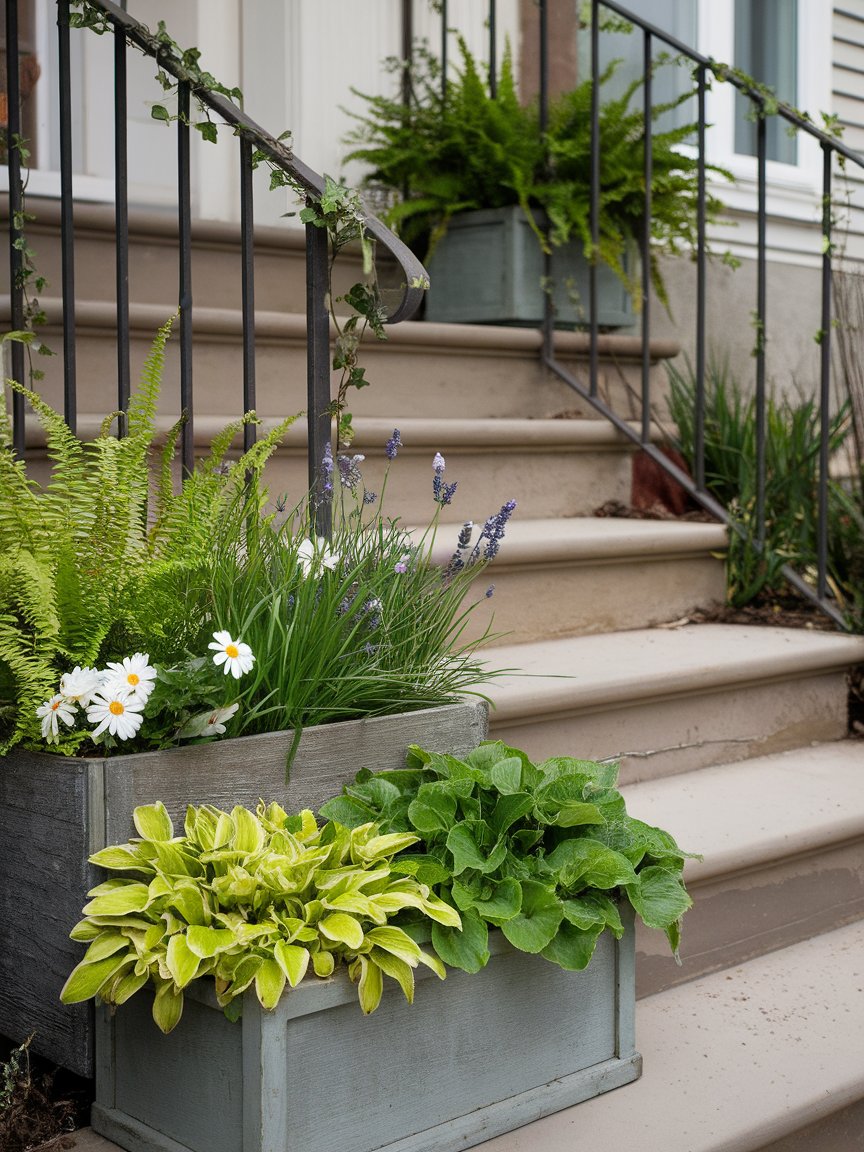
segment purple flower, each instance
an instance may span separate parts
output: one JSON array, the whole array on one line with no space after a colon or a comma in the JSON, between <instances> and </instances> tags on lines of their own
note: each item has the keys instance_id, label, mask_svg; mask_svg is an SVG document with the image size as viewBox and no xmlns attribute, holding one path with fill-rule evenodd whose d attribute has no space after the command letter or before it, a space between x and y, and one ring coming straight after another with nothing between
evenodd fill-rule
<instances>
[{"instance_id":1,"label":"purple flower","mask_svg":"<svg viewBox=\"0 0 864 1152\"><path fill-rule=\"evenodd\" d=\"M402 443L399 429L394 429L391 438L386 442L385 449L385 454L388 460L393 460L397 457L398 450L402 445Z\"/></svg>"},{"instance_id":2,"label":"purple flower","mask_svg":"<svg viewBox=\"0 0 864 1152\"><path fill-rule=\"evenodd\" d=\"M320 479L320 489L324 500L331 500L333 491L332 477L333 471L333 459L331 445L327 442L324 448L322 459L319 471Z\"/></svg>"},{"instance_id":3,"label":"purple flower","mask_svg":"<svg viewBox=\"0 0 864 1152\"><path fill-rule=\"evenodd\" d=\"M516 507L516 501L511 500L503 504L499 512L488 518L473 549L470 557L472 561L478 559L482 542L486 541L484 556L485 560L491 560L498 553L500 542L504 536L507 523Z\"/></svg>"},{"instance_id":4,"label":"purple flower","mask_svg":"<svg viewBox=\"0 0 864 1152\"><path fill-rule=\"evenodd\" d=\"M434 473L433 482L433 498L436 503L442 504L442 477L445 470L445 461L442 455L436 452L433 462L433 469Z\"/></svg>"},{"instance_id":5,"label":"purple flower","mask_svg":"<svg viewBox=\"0 0 864 1152\"><path fill-rule=\"evenodd\" d=\"M444 484L442 488L440 500L441 505L444 506L451 504L454 495L457 488L458 481L448 485Z\"/></svg>"},{"instance_id":6,"label":"purple flower","mask_svg":"<svg viewBox=\"0 0 864 1152\"><path fill-rule=\"evenodd\" d=\"M470 543L471 537L473 531L474 525L472 521L468 521L464 523L457 540L457 548L460 550L467 548Z\"/></svg>"},{"instance_id":7,"label":"purple flower","mask_svg":"<svg viewBox=\"0 0 864 1152\"><path fill-rule=\"evenodd\" d=\"M408 570L408 557L404 555L394 566L394 572L398 574L405 574Z\"/></svg>"},{"instance_id":8,"label":"purple flower","mask_svg":"<svg viewBox=\"0 0 864 1152\"><path fill-rule=\"evenodd\" d=\"M485 591L485 597L488 599L492 598L495 590L495 585L491 584Z\"/></svg>"},{"instance_id":9,"label":"purple flower","mask_svg":"<svg viewBox=\"0 0 864 1152\"><path fill-rule=\"evenodd\" d=\"M378 498L377 493L368 491L364 491L363 501L364 505L371 505L375 503Z\"/></svg>"},{"instance_id":10,"label":"purple flower","mask_svg":"<svg viewBox=\"0 0 864 1152\"><path fill-rule=\"evenodd\" d=\"M341 483L343 487L353 491L362 480L362 475L358 466L366 459L361 453L350 457L339 455L337 461Z\"/></svg>"}]
</instances>

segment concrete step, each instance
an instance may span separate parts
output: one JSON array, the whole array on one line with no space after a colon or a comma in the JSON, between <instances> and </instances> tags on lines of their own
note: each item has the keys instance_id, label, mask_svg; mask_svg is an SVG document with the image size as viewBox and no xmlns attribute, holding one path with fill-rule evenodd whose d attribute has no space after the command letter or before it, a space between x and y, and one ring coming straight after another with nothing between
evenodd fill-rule
<instances>
[{"instance_id":1,"label":"concrete step","mask_svg":"<svg viewBox=\"0 0 864 1152\"><path fill-rule=\"evenodd\" d=\"M864 740L843 740L703 769L624 788L629 813L637 818L669 830L684 848L701 853L704 859L687 861L684 875L695 904L684 919L680 966L676 965L661 934L638 928L637 995L643 996L721 969L733 967L754 957L864 918Z\"/></svg>"},{"instance_id":2,"label":"concrete step","mask_svg":"<svg viewBox=\"0 0 864 1152\"><path fill-rule=\"evenodd\" d=\"M448 412L468 419L553 417L563 412L588 417L592 412L571 389L545 371L540 364L541 333L529 329L407 322L389 328L387 341L365 340L361 357L371 386L351 396L350 408L357 416L392 418L394 413L439 418ZM305 313L256 312L257 412L279 418L306 408L306 328ZM193 316L195 403L199 412L231 418L242 412L241 314L232 308L196 308ZM76 343L79 411L100 413L116 408L116 311L112 303L82 299L76 306ZM601 368L598 388L626 418L638 414L632 400L641 372L641 340L631 336L604 335L600 337ZM162 303L135 303L130 310L132 379L136 379L156 331L174 311L173 297ZM584 333L560 332L554 339L560 359L584 375L589 343ZM176 337L167 351L162 408L168 414L179 412L179 351ZM41 302L48 322L39 334L50 348L62 349L60 301L45 296ZM59 356L38 359L46 375L40 389L54 404L62 397L62 361ZM666 390L662 361L678 354L678 344L668 340L651 343L656 398ZM0 302L0 319L9 318L8 298Z\"/></svg>"},{"instance_id":3,"label":"concrete step","mask_svg":"<svg viewBox=\"0 0 864 1152\"><path fill-rule=\"evenodd\" d=\"M644 999L637 1004L637 1046L643 1057L643 1075L637 1081L476 1146L479 1152L570 1152L586 1143L609 1152L812 1152L859 1152L864 1143L864 1030L860 1027L864 978L864 925L860 922ZM87 1129L75 1133L77 1152L117 1152L117 1146ZM518 1040L511 1051L492 1054L489 1058L518 1059Z\"/></svg>"},{"instance_id":4,"label":"concrete step","mask_svg":"<svg viewBox=\"0 0 864 1152\"><path fill-rule=\"evenodd\" d=\"M795 629L724 625L692 625L670 629L639 630L498 647L489 651L487 663L491 668L522 670L497 677L486 689L495 706L490 718L491 734L540 757L555 755L622 759L622 783L632 783L843 737L847 728L847 668L864 660L864 637Z\"/></svg>"},{"instance_id":5,"label":"concrete step","mask_svg":"<svg viewBox=\"0 0 864 1152\"><path fill-rule=\"evenodd\" d=\"M477 587L479 593L492 582L495 595L481 600L465 630L465 638L478 638L487 628L500 637L494 643L510 645L584 634L645 627L679 618L696 608L725 600L725 570L717 552L726 546L726 530L719 524L598 518L520 519L518 507L500 550ZM456 529L440 533L434 554L444 565L454 550Z\"/></svg>"},{"instance_id":6,"label":"concrete step","mask_svg":"<svg viewBox=\"0 0 864 1152\"><path fill-rule=\"evenodd\" d=\"M478 1152L568 1152L587 1143L610 1152L831 1152L858 1152L864 1143L864 1031L861 1027L864 993L864 923L859 922L639 1001L637 1005L637 1047L643 1055L643 1074L640 1080L477 1146Z\"/></svg>"},{"instance_id":7,"label":"concrete step","mask_svg":"<svg viewBox=\"0 0 864 1152\"><path fill-rule=\"evenodd\" d=\"M367 456L361 468L367 490L381 493L387 460L383 449L397 423L404 443L390 472L386 493L385 514L412 524L428 523L435 509L432 495L433 457L440 450L447 460L445 479L458 482L457 496L441 512L442 523L460 523L469 518L481 524L511 496L518 500L518 518L587 515L606 500L630 501L632 443L605 422L587 420L467 419L386 419L360 417L355 420L356 437L350 451ZM292 426L268 468L266 481L272 494L287 495L290 507L299 502L308 485L306 454L307 433L305 417ZM40 479L45 473L44 435L35 419L27 419L28 454ZM202 456L227 420L203 415L195 420L196 449ZM85 439L97 436L103 416L85 412L79 415L78 432ZM167 416L158 421L163 434L173 422ZM262 421L262 434L276 423L272 418Z\"/></svg>"}]
</instances>

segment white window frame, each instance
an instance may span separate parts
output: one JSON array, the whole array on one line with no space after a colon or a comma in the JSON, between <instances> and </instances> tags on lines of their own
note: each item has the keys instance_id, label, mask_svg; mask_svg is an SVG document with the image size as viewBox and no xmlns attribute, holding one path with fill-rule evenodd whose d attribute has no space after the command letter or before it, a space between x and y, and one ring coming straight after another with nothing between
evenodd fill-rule
<instances>
[{"instance_id":1,"label":"white window frame","mask_svg":"<svg viewBox=\"0 0 864 1152\"><path fill-rule=\"evenodd\" d=\"M706 96L706 117L710 126L708 150L711 161L729 170L736 180L736 186L718 180L716 190L730 210L748 213L754 211L757 182L757 158L734 152L735 106L733 85L715 81ZM832 27L822 0L798 0L797 73L798 79L797 108L809 113L818 127L820 112L831 110ZM798 163L792 164L771 160L766 162L768 216L809 224L821 217L822 151L817 141L803 132L798 132ZM698 51L720 62L732 63L734 55L734 0L698 0Z\"/></svg>"}]
</instances>

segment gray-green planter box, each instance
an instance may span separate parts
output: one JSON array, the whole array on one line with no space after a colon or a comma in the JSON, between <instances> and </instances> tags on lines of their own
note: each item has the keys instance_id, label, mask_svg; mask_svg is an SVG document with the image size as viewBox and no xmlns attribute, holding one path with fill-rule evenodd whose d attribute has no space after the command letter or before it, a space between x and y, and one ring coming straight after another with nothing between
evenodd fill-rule
<instances>
[{"instance_id":1,"label":"gray-green planter box","mask_svg":"<svg viewBox=\"0 0 864 1152\"><path fill-rule=\"evenodd\" d=\"M284 770L293 735L290 731L227 740L166 751L97 759L66 758L44 754L14 752L0 760L0 1034L18 1043L35 1032L32 1050L85 1077L93 1074L93 1013L91 1005L63 1006L58 997L67 976L83 955L81 944L68 940L68 933L80 917L87 890L100 880L87 856L108 844L126 841L135 832L130 817L135 806L162 799L179 829L188 804L211 803L224 808L239 804L254 807L259 798L279 801L286 809L316 808L348 782L362 765L377 770L402 767L409 743L463 755L486 737L486 704L467 703L383 717L307 728L302 736L287 785Z\"/></svg>"},{"instance_id":2,"label":"gray-green planter box","mask_svg":"<svg viewBox=\"0 0 864 1152\"><path fill-rule=\"evenodd\" d=\"M634 939L632 917L621 943L605 933L587 970L567 973L540 957L514 952L499 934L493 939L490 965L475 976L451 971L443 984L425 969L418 972L415 1003L407 1006L394 982L388 981L381 1007L369 1018L361 1015L355 988L342 973L327 981L308 979L284 996L274 1012L262 1012L253 994L246 993L241 1022L229 1023L217 1006L212 990L187 988L183 1017L174 1032L164 1037L150 1019L150 997L135 996L113 1014L99 1009L97 1100L91 1117L94 1129L134 1152L455 1152L638 1078L642 1061L634 1046Z\"/></svg>"},{"instance_id":3,"label":"gray-green planter box","mask_svg":"<svg viewBox=\"0 0 864 1152\"><path fill-rule=\"evenodd\" d=\"M436 247L428 265L430 284L426 301L426 320L439 322L520 325L540 325L544 315L544 257L537 239L520 207L468 212L454 217ZM573 242L553 250L552 263L553 302L556 326L565 328L586 325L590 318L589 266L578 243ZM634 323L632 301L627 289L607 265L597 264L598 325L606 329L628 326Z\"/></svg>"}]
</instances>

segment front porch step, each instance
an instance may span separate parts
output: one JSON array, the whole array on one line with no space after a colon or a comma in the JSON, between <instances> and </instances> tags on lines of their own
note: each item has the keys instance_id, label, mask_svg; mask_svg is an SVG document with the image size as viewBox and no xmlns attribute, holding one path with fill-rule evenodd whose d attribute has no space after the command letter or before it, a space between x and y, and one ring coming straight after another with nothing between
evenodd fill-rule
<instances>
[{"instance_id":1,"label":"front porch step","mask_svg":"<svg viewBox=\"0 0 864 1152\"><path fill-rule=\"evenodd\" d=\"M794 629L725 625L692 625L668 629L660 628L504 646L489 650L489 667L522 671L497 677L486 689L495 706L490 718L491 734L540 757L556 755L621 759L623 783L633 783L845 736L847 727L847 668L864 660L864 637Z\"/></svg>"},{"instance_id":2,"label":"front porch step","mask_svg":"<svg viewBox=\"0 0 864 1152\"><path fill-rule=\"evenodd\" d=\"M487 627L499 638L494 643L507 645L642 627L677 619L700 606L723 601L725 594L724 565L717 555L726 545L726 530L719 524L598 518L524 520L514 515L499 553L476 588L480 596L487 584L494 584L494 594L475 608L464 633L466 639L479 637ZM434 555L444 565L454 550L456 528L440 532ZM494 663L498 653L490 651L489 660Z\"/></svg>"},{"instance_id":3,"label":"front porch step","mask_svg":"<svg viewBox=\"0 0 864 1152\"><path fill-rule=\"evenodd\" d=\"M864 1041L864 923L859 922L639 1001L635 1036L645 1064L641 1080L476 1146L479 1152L568 1152L587 1145L610 1152L799 1152L855 1152L864 1146ZM515 1047L508 1058L519 1058Z\"/></svg>"},{"instance_id":4,"label":"front porch step","mask_svg":"<svg viewBox=\"0 0 864 1152\"><path fill-rule=\"evenodd\" d=\"M436 418L451 412L470 419L551 417L564 411L587 417L592 411L572 390L545 371L540 362L542 333L529 329L415 322L409 321L389 328L387 341L365 340L362 357L371 386L350 399L355 416L391 418L394 412ZM306 314L258 311L255 330L257 393L256 409L262 415L282 418L306 408ZM230 419L242 413L241 314L230 308L196 308L193 319L196 409ZM116 311L112 303L84 299L76 304L78 410L107 413L116 407ZM633 409L632 399L641 379L641 340L633 336L601 335L599 342L600 358L599 391L626 417ZM135 303L130 310L132 379L136 380L155 333L175 311L173 303ZM584 333L558 332L554 340L557 355L584 375L590 341ZM165 414L179 412L179 352L176 338L168 349L163 397ZM679 345L665 339L651 344L655 401L665 394L664 360L677 354ZM63 375L60 357L39 358L45 376L39 390L59 408ZM47 297L40 300L48 321L39 335L54 350L62 348L60 301ZM0 320L9 316L8 297L0 303Z\"/></svg>"},{"instance_id":5,"label":"front porch step","mask_svg":"<svg viewBox=\"0 0 864 1152\"><path fill-rule=\"evenodd\" d=\"M846 740L812 746L624 787L629 814L670 831L684 848L700 852L704 859L687 861L684 874L695 906L685 916L680 966L676 965L661 934L637 928L637 996L645 996L716 970L730 967L864 917L864 740Z\"/></svg>"}]
</instances>

